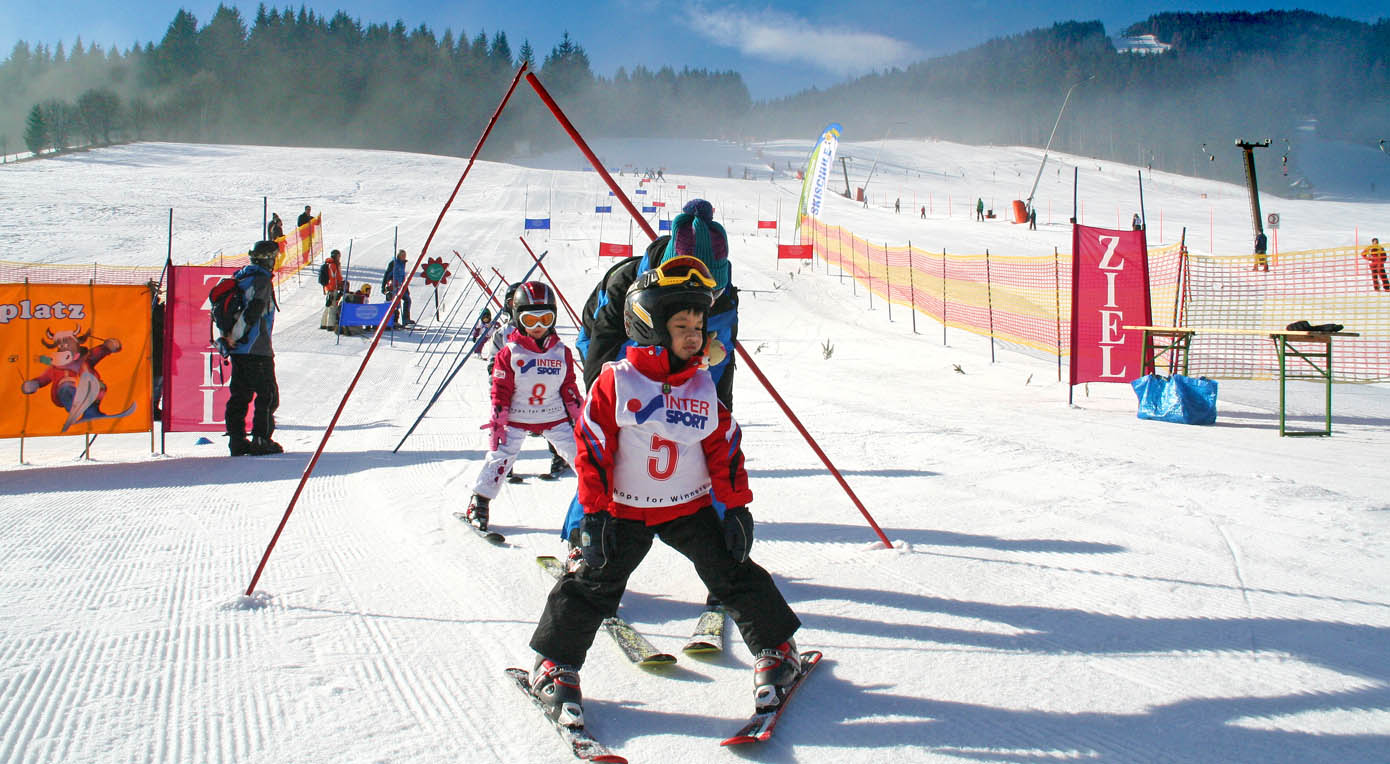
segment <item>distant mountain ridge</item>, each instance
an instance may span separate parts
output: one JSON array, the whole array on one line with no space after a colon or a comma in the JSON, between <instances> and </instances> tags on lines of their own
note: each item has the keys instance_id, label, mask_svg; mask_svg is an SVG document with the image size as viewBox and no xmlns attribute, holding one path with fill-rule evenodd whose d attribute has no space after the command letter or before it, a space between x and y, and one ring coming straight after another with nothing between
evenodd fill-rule
<instances>
[{"instance_id":1,"label":"distant mountain ridge","mask_svg":"<svg viewBox=\"0 0 1390 764\"><path fill-rule=\"evenodd\" d=\"M1372 147L1390 131L1390 17L1371 24L1305 11L1269 11L1257 13L1163 13L1127 27L1124 36L1151 34L1173 49L1158 56L1117 52L1100 21L1065 22L988 42L968 50L756 106L748 124L754 133L811 135L832 118L857 137L933 137L973 143L1044 145L1068 88L1092 75L1096 78L1075 89L1053 143L1058 150L1184 173L1239 181L1242 173L1233 141L1271 138L1271 150L1256 153L1261 174L1282 174L1284 154L1295 172L1299 162L1297 126L1312 117L1320 122L1322 138ZM1269 184L1271 192L1288 193L1277 184Z\"/></svg>"}]
</instances>

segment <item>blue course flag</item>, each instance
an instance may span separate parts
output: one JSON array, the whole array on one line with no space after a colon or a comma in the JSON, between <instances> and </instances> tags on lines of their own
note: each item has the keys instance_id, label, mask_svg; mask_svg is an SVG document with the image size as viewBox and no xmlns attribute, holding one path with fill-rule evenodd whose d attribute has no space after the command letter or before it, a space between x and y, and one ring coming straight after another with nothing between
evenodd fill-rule
<instances>
[{"instance_id":1,"label":"blue course flag","mask_svg":"<svg viewBox=\"0 0 1390 764\"><path fill-rule=\"evenodd\" d=\"M637 195L644 195L648 194L646 189L642 189L638 188L640 189L636 189L634 193Z\"/></svg>"},{"instance_id":2,"label":"blue course flag","mask_svg":"<svg viewBox=\"0 0 1390 764\"><path fill-rule=\"evenodd\" d=\"M550 229L550 218L525 218L525 230L542 229L546 230Z\"/></svg>"},{"instance_id":3,"label":"blue course flag","mask_svg":"<svg viewBox=\"0 0 1390 764\"><path fill-rule=\"evenodd\" d=\"M607 192L609 196L615 196L615 193L611 190Z\"/></svg>"},{"instance_id":4,"label":"blue course flag","mask_svg":"<svg viewBox=\"0 0 1390 764\"><path fill-rule=\"evenodd\" d=\"M603 213L612 214L612 205L607 205L605 206L595 206L595 213Z\"/></svg>"},{"instance_id":5,"label":"blue course flag","mask_svg":"<svg viewBox=\"0 0 1390 764\"><path fill-rule=\"evenodd\" d=\"M659 231L667 231L671 230L671 221L664 219L659 221Z\"/></svg>"},{"instance_id":6,"label":"blue course flag","mask_svg":"<svg viewBox=\"0 0 1390 764\"><path fill-rule=\"evenodd\" d=\"M390 327L392 318L386 309L390 303L377 303L373 304L357 303L342 303L339 319L339 324L343 326L376 326L384 318Z\"/></svg>"},{"instance_id":7,"label":"blue course flag","mask_svg":"<svg viewBox=\"0 0 1390 764\"><path fill-rule=\"evenodd\" d=\"M653 213L658 209L654 206L642 206L642 212L647 213Z\"/></svg>"}]
</instances>

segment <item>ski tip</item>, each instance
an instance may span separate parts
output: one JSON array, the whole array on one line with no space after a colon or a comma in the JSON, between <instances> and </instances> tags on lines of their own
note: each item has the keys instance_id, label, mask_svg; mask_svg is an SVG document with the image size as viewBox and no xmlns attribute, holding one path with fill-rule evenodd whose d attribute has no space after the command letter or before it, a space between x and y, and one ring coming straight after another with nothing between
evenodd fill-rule
<instances>
[{"instance_id":1,"label":"ski tip","mask_svg":"<svg viewBox=\"0 0 1390 764\"><path fill-rule=\"evenodd\" d=\"M754 736L742 735L737 735L721 741L720 745L725 746L738 745L756 742L759 742L759 738Z\"/></svg>"},{"instance_id":2,"label":"ski tip","mask_svg":"<svg viewBox=\"0 0 1390 764\"><path fill-rule=\"evenodd\" d=\"M698 656L719 654L723 650L718 646L704 643L687 645L682 649L684 654Z\"/></svg>"},{"instance_id":3,"label":"ski tip","mask_svg":"<svg viewBox=\"0 0 1390 764\"><path fill-rule=\"evenodd\" d=\"M637 665L646 668L664 668L673 665L677 663L677 658L673 655L661 653L649 656L639 661Z\"/></svg>"}]
</instances>

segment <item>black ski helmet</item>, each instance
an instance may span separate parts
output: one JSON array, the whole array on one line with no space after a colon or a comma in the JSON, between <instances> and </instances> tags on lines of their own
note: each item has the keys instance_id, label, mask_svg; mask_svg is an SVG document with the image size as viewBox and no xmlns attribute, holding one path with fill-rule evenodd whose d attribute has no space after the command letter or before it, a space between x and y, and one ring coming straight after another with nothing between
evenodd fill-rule
<instances>
[{"instance_id":1,"label":"black ski helmet","mask_svg":"<svg viewBox=\"0 0 1390 764\"><path fill-rule=\"evenodd\" d=\"M553 290L547 284L537 281L529 281L518 284L511 298L511 315L514 322L518 320L518 316L521 312L543 310L556 311L556 301Z\"/></svg>"},{"instance_id":2,"label":"black ski helmet","mask_svg":"<svg viewBox=\"0 0 1390 764\"><path fill-rule=\"evenodd\" d=\"M706 318L716 298L715 281L704 263L692 256L680 256L665 262L639 276L627 290L623 310L624 327L628 337L638 344L669 347L671 339L666 326L671 316L683 310L692 310Z\"/></svg>"},{"instance_id":3,"label":"black ski helmet","mask_svg":"<svg viewBox=\"0 0 1390 764\"><path fill-rule=\"evenodd\" d=\"M250 262L254 265L273 271L279 254L279 248L275 241L263 240L255 244L249 254Z\"/></svg>"}]
</instances>

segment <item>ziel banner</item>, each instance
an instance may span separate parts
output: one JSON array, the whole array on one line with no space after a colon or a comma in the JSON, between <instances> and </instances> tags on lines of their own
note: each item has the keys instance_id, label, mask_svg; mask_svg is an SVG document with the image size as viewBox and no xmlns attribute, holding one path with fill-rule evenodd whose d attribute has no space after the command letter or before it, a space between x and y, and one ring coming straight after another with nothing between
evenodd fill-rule
<instances>
[{"instance_id":1,"label":"ziel banner","mask_svg":"<svg viewBox=\"0 0 1390 764\"><path fill-rule=\"evenodd\" d=\"M1090 382L1128 382L1144 374L1140 333L1124 331L1123 325L1150 325L1151 316L1146 241L1144 231L1110 230L1076 225L1073 230L1072 314L1070 384Z\"/></svg>"},{"instance_id":2,"label":"ziel banner","mask_svg":"<svg viewBox=\"0 0 1390 764\"><path fill-rule=\"evenodd\" d=\"M142 432L151 429L152 368L151 305L149 288L142 285L60 285L56 284L0 284L0 348L4 348L4 365L10 368L0 376L0 437L37 436Z\"/></svg>"},{"instance_id":3,"label":"ziel banner","mask_svg":"<svg viewBox=\"0 0 1390 764\"><path fill-rule=\"evenodd\" d=\"M166 308L166 338L163 426L165 432L225 432L224 414L231 376L230 362L221 356L213 344L208 293L218 280L235 272L234 267L172 266L169 270L169 284Z\"/></svg>"}]
</instances>

